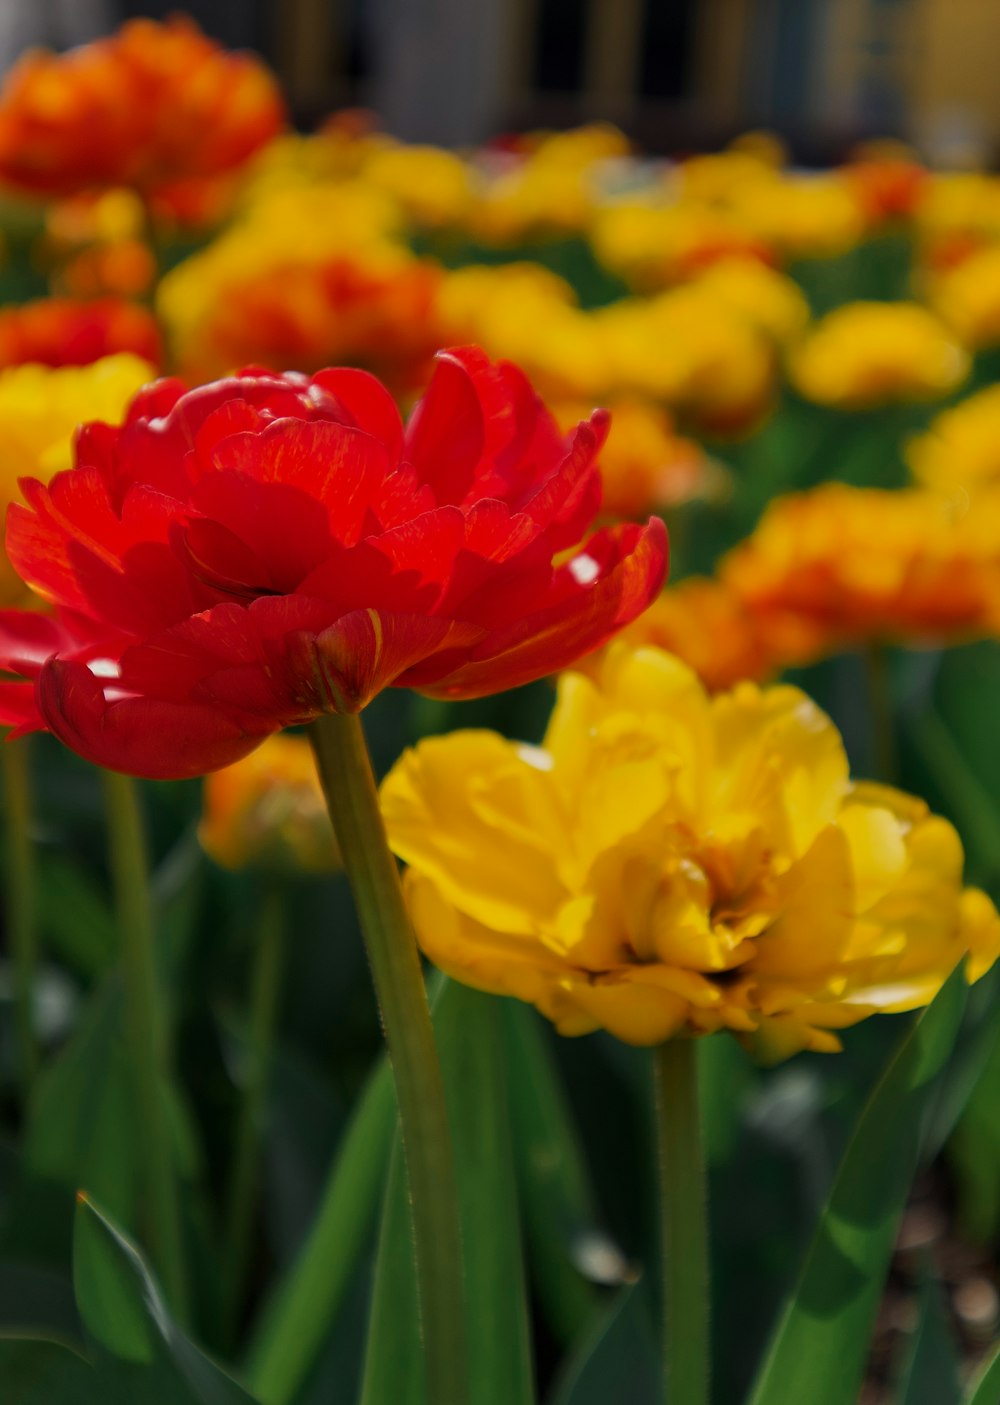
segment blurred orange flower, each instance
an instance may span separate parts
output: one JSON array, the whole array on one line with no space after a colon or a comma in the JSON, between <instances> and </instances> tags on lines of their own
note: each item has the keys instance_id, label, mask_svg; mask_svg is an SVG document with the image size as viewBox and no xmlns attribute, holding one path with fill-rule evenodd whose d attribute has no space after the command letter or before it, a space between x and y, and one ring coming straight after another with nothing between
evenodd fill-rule
<instances>
[{"instance_id":1,"label":"blurred orange flower","mask_svg":"<svg viewBox=\"0 0 1000 1405\"><path fill-rule=\"evenodd\" d=\"M599 457L603 488L602 510L607 517L646 518L650 512L706 497L717 496L726 489L724 473L695 441L677 435L670 414L654 403L634 397L610 402L611 430ZM568 434L593 408L581 401L568 401L551 407L562 430Z\"/></svg>"},{"instance_id":2,"label":"blurred orange flower","mask_svg":"<svg viewBox=\"0 0 1000 1405\"><path fill-rule=\"evenodd\" d=\"M0 367L36 363L52 367L86 365L112 354L129 352L157 366L163 364L159 329L152 314L142 307L112 297L86 303L69 299L46 298L0 310Z\"/></svg>"},{"instance_id":3,"label":"blurred orange flower","mask_svg":"<svg viewBox=\"0 0 1000 1405\"><path fill-rule=\"evenodd\" d=\"M676 656L692 669L710 692L726 690L745 680L764 682L776 672L776 665L754 616L737 594L722 581L701 577L690 577L665 589L652 605L619 636L636 649L652 645ZM578 670L588 672L588 659L577 665Z\"/></svg>"},{"instance_id":4,"label":"blurred orange flower","mask_svg":"<svg viewBox=\"0 0 1000 1405\"><path fill-rule=\"evenodd\" d=\"M250 867L264 870L322 872L340 868L340 858L309 742L302 736L282 732L268 737L255 751L234 764L205 776L203 784L203 812L197 833L204 851L219 865L233 871Z\"/></svg>"},{"instance_id":5,"label":"blurred orange flower","mask_svg":"<svg viewBox=\"0 0 1000 1405\"><path fill-rule=\"evenodd\" d=\"M377 372L396 394L418 386L440 341L434 314L436 292L442 275L435 265L414 259L404 251L372 254L349 250L318 263L300 262L292 257L233 278L204 283L199 306L182 307L184 288L161 285L161 304L182 376L191 381L211 380L247 363L278 370L314 371L330 364L354 365Z\"/></svg>"},{"instance_id":6,"label":"blurred orange flower","mask_svg":"<svg viewBox=\"0 0 1000 1405\"><path fill-rule=\"evenodd\" d=\"M853 189L869 224L878 225L911 217L917 209L928 185L930 174L904 143L891 141L876 141L862 144L842 170L842 175Z\"/></svg>"},{"instance_id":7,"label":"blurred orange flower","mask_svg":"<svg viewBox=\"0 0 1000 1405\"><path fill-rule=\"evenodd\" d=\"M777 499L765 512L753 534L724 557L719 574L753 616L768 650L784 664L803 663L846 647L882 640L910 643L953 642L994 632L1000 619L1000 528L996 512L964 513L941 495L918 489L886 491L829 483L810 491Z\"/></svg>"},{"instance_id":8,"label":"blurred orange flower","mask_svg":"<svg viewBox=\"0 0 1000 1405\"><path fill-rule=\"evenodd\" d=\"M116 34L59 56L39 49L26 54L9 73L0 96L0 178L16 188L44 196L66 195L90 188L123 185L169 201L175 183L182 192L191 181L209 181L237 167L284 126L284 109L275 81L258 58L224 51L187 18L176 16L163 23L141 18L126 23Z\"/></svg>"}]
</instances>

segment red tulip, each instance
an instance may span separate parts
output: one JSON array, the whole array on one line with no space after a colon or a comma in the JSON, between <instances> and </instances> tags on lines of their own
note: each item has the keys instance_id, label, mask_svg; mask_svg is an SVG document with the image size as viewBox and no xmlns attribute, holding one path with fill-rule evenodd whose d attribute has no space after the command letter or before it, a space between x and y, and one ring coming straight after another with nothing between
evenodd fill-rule
<instances>
[{"instance_id":1,"label":"red tulip","mask_svg":"<svg viewBox=\"0 0 1000 1405\"><path fill-rule=\"evenodd\" d=\"M666 533L660 520L607 528L577 546L600 506L599 454L608 419L600 410L565 440L519 370L468 348L440 354L431 383L405 429L390 395L374 377L355 369L325 370L312 377L252 370L187 392L177 381L160 381L140 392L121 428L90 424L79 435L76 467L45 485L30 479L21 484L28 505L10 507L6 549L19 574L73 623L85 620L90 642L55 646L42 664L18 665L19 640L0 619L0 661L35 680L35 702L45 725L76 751L103 766L153 778L194 776L233 762L274 731L331 711L356 712L386 686L409 686L435 696L470 699L522 684L568 665L636 617L656 597L666 572Z\"/></svg>"}]
</instances>

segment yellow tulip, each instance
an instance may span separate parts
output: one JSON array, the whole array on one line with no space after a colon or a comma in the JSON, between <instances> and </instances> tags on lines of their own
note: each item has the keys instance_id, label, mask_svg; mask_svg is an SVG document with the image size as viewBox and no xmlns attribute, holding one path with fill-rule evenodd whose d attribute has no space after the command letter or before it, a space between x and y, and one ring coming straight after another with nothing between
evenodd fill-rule
<instances>
[{"instance_id":1,"label":"yellow tulip","mask_svg":"<svg viewBox=\"0 0 1000 1405\"><path fill-rule=\"evenodd\" d=\"M453 977L477 988L532 1002L567 1036L604 1028L627 1043L650 1046L676 1035L732 1030L762 1058L782 1058L804 1047L828 1052L841 1047L836 1031L878 1011L902 1011L925 1005L964 956L969 979L979 978L1000 953L1000 916L983 892L962 888L962 848L954 828L915 799L886 787L851 783L844 747L833 723L800 691L786 685L763 690L749 683L711 699L688 667L663 651L612 647L596 680L567 673L542 747L526 747L481 730L428 739L404 755L383 784L382 804L391 844L408 865L407 891L418 938L427 956Z\"/></svg>"},{"instance_id":2,"label":"yellow tulip","mask_svg":"<svg viewBox=\"0 0 1000 1405\"><path fill-rule=\"evenodd\" d=\"M790 356L790 375L799 392L810 400L848 410L861 410L885 404L932 399L946 395L964 379L970 368L969 356L944 324L930 312L914 303L854 302L835 309L813 326Z\"/></svg>"},{"instance_id":3,"label":"yellow tulip","mask_svg":"<svg viewBox=\"0 0 1000 1405\"><path fill-rule=\"evenodd\" d=\"M926 432L912 440L907 447L906 455L913 476L926 486L951 494L971 494L1000 487L1000 386L992 385L937 416Z\"/></svg>"},{"instance_id":4,"label":"yellow tulip","mask_svg":"<svg viewBox=\"0 0 1000 1405\"><path fill-rule=\"evenodd\" d=\"M100 359L88 365L52 368L32 363L0 370L0 494L5 505L18 497L17 479L27 476L48 480L58 471L71 468L73 443L78 425L88 421L120 422L132 397L142 385L157 377L155 366L132 354L122 353ZM23 583L0 553L0 604L21 603L26 593Z\"/></svg>"}]
</instances>

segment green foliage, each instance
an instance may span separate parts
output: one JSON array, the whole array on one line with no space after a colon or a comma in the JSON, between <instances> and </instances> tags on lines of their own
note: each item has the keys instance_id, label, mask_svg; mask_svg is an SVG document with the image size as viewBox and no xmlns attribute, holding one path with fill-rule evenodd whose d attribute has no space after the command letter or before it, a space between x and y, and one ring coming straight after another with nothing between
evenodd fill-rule
<instances>
[{"instance_id":1,"label":"green foliage","mask_svg":"<svg viewBox=\"0 0 1000 1405\"><path fill-rule=\"evenodd\" d=\"M958 1357L951 1328L946 1316L940 1290L928 1265L921 1293L919 1319L911 1340L901 1379L894 1400L894 1405L960 1405L961 1391Z\"/></svg>"},{"instance_id":2,"label":"green foliage","mask_svg":"<svg viewBox=\"0 0 1000 1405\"><path fill-rule=\"evenodd\" d=\"M106 1385L87 1361L63 1345L42 1339L0 1338L0 1377L5 1405L104 1405L108 1398Z\"/></svg>"},{"instance_id":3,"label":"green foliage","mask_svg":"<svg viewBox=\"0 0 1000 1405\"><path fill-rule=\"evenodd\" d=\"M530 1405L535 1396L523 1272L521 1238L509 1124L501 1018L498 1001L449 982L435 1003L434 1018L454 1135L464 1249L473 1405ZM406 1405L427 1405L420 1351L415 1278L402 1149L397 1140L385 1195L366 1356L362 1405L377 1405L390 1400Z\"/></svg>"},{"instance_id":4,"label":"green foliage","mask_svg":"<svg viewBox=\"0 0 1000 1405\"><path fill-rule=\"evenodd\" d=\"M809 1400L811 1405L854 1405L866 1358L867 1347L897 1229L919 1154L922 1123L936 1079L950 1054L965 1002L963 974L958 970L906 1036L874 1090L853 1135L815 1233L803 1270L774 1336L751 1395L751 1405L780 1405L790 1399Z\"/></svg>"},{"instance_id":5,"label":"green foliage","mask_svg":"<svg viewBox=\"0 0 1000 1405\"><path fill-rule=\"evenodd\" d=\"M170 1317L159 1289L139 1251L89 1199L80 1197L77 1209L74 1251L74 1269L78 1307L94 1357L96 1374L114 1399L142 1401L144 1405L253 1405L253 1397L193 1345Z\"/></svg>"}]
</instances>

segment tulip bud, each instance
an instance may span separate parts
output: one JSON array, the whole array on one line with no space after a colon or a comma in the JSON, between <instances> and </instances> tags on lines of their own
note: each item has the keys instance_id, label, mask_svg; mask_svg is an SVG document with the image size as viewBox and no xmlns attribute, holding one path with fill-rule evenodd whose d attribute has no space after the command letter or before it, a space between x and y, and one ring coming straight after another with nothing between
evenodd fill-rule
<instances>
[{"instance_id":1,"label":"tulip bud","mask_svg":"<svg viewBox=\"0 0 1000 1405\"><path fill-rule=\"evenodd\" d=\"M246 758L205 776L203 810L198 836L205 851L218 865L234 871L249 868L268 871L328 872L340 868L340 859L309 744L300 736L276 733Z\"/></svg>"}]
</instances>

